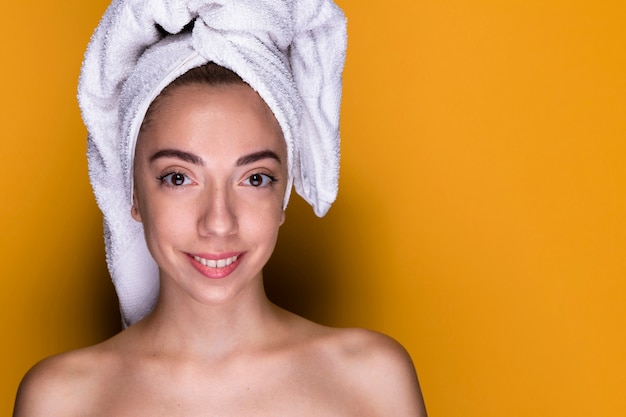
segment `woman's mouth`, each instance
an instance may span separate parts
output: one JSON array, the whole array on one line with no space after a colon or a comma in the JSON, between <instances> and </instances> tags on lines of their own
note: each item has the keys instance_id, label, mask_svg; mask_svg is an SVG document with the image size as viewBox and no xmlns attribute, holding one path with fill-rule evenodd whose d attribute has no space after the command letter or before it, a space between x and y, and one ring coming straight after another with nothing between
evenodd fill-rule
<instances>
[{"instance_id":1,"label":"woman's mouth","mask_svg":"<svg viewBox=\"0 0 626 417\"><path fill-rule=\"evenodd\" d=\"M239 265L244 254L242 253L232 254L215 255L197 255L187 254L193 267L205 277L213 279L220 279L229 276Z\"/></svg>"}]
</instances>

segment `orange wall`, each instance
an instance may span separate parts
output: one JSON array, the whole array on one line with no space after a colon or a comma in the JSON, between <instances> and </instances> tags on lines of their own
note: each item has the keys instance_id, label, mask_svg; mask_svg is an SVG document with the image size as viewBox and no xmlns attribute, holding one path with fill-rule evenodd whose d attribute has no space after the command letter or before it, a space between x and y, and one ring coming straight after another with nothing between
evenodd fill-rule
<instances>
[{"instance_id":1,"label":"orange wall","mask_svg":"<svg viewBox=\"0 0 626 417\"><path fill-rule=\"evenodd\" d=\"M338 0L349 18L349 47L342 126L343 158L340 197L328 216L318 221L301 201L293 200L277 253L268 269L270 294L282 304L319 321L339 326L358 325L385 331L405 344L415 359L431 416L581 416L622 417L626 408L626 234L626 4L621 1L444 1L402 0L365 5L361 0ZM99 215L87 182L84 131L75 101L75 86L84 47L107 2L103 0L38 1L3 4L0 19L2 62L2 132L0 198L0 251L2 258L0 313L3 329L0 413L9 415L18 379L36 360L53 353L97 342L115 331L119 317L105 269Z\"/></svg>"}]
</instances>

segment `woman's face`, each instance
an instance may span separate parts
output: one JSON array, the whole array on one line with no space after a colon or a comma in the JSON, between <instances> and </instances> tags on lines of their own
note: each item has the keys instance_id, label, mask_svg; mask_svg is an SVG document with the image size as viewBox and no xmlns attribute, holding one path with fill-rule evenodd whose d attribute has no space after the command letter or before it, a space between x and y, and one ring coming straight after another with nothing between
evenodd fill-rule
<instances>
[{"instance_id":1,"label":"woman's face","mask_svg":"<svg viewBox=\"0 0 626 417\"><path fill-rule=\"evenodd\" d=\"M250 87L244 84L213 86L195 84L175 88L159 99L159 106L139 137L135 156L133 217L143 223L148 246L160 269L162 290L169 288L182 292L203 303L218 303L230 299L261 282L261 271L273 251L279 227L284 222L283 201L287 181L286 148L280 128L270 109Z\"/></svg>"}]
</instances>

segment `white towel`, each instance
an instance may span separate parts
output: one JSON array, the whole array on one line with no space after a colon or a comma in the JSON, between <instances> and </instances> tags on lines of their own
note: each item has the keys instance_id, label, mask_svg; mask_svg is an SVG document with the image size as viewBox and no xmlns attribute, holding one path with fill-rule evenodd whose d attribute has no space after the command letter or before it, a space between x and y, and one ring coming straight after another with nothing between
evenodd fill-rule
<instances>
[{"instance_id":1,"label":"white towel","mask_svg":"<svg viewBox=\"0 0 626 417\"><path fill-rule=\"evenodd\" d=\"M212 62L233 70L258 92L272 110L282 129L287 145L289 175L298 193L311 204L319 217L325 214L337 195L339 163L339 113L341 94L341 76L345 59L346 39L346 22L342 11L330 0L114 0L105 13L91 40L85 56L79 83L78 97L84 121L88 130L88 158L90 178L98 204L103 213L107 262L119 299L123 321L127 327L151 312L159 292L158 270L146 247L142 225L131 218L133 157L138 131L148 107L165 86L190 69Z\"/></svg>"}]
</instances>

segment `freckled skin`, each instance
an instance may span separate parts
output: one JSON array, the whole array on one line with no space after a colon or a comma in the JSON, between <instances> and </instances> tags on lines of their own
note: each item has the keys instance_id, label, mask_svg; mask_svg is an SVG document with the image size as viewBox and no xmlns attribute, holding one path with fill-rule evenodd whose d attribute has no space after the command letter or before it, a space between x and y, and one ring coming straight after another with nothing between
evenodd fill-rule
<instances>
[{"instance_id":1,"label":"freckled skin","mask_svg":"<svg viewBox=\"0 0 626 417\"><path fill-rule=\"evenodd\" d=\"M156 116L139 139L135 162L135 194L132 216L143 223L149 248L160 268L161 291L156 309L144 319L101 344L45 359L31 370L20 385L14 417L45 416L216 416L426 416L415 371L407 353L397 342L381 334L361 329L335 329L318 325L275 306L266 298L262 281L262 269L272 252L284 217L282 206L287 178L285 145L277 121L259 96L244 84L218 86L192 85L177 88L163 98ZM237 261L219 273L199 267L193 256L221 258L237 255ZM152 157L164 149L181 151L200 157L201 165L165 152L166 156ZM277 155L238 165L243 157L260 152Z\"/></svg>"}]
</instances>

